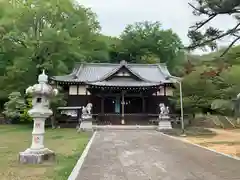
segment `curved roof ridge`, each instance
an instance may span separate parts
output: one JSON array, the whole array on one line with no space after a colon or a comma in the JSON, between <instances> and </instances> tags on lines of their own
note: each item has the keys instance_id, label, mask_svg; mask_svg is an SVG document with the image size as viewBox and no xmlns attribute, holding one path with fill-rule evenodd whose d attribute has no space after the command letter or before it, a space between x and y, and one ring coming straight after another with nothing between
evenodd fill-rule
<instances>
[{"instance_id":1,"label":"curved roof ridge","mask_svg":"<svg viewBox=\"0 0 240 180\"><path fill-rule=\"evenodd\" d=\"M125 60L123 60L118 63L109 63L105 62L105 63L89 62L78 62L74 64L77 65L82 65L80 64L89 65L99 65L97 66L102 65L108 65L112 66L110 65L115 65L117 66L121 64L121 62L122 62ZM147 64L141 63L133 63L125 61L126 62L124 63L130 65L145 66L152 66L161 65L166 66L166 63L152 63L154 64L146 63Z\"/></svg>"},{"instance_id":2,"label":"curved roof ridge","mask_svg":"<svg viewBox=\"0 0 240 180\"><path fill-rule=\"evenodd\" d=\"M155 66L159 65L166 66L166 63L158 63L148 64L150 63L146 64L134 63L127 63L130 65L143 66Z\"/></svg>"},{"instance_id":3,"label":"curved roof ridge","mask_svg":"<svg viewBox=\"0 0 240 180\"><path fill-rule=\"evenodd\" d=\"M109 66L114 65L119 65L119 63L98 63L90 62L92 63L85 62L80 63L78 64L91 65L99 65L97 66L102 65L111 65Z\"/></svg>"},{"instance_id":4,"label":"curved roof ridge","mask_svg":"<svg viewBox=\"0 0 240 180\"><path fill-rule=\"evenodd\" d=\"M71 73L69 74L57 76L51 76L50 79L56 79L56 77L70 77L76 79L76 74L79 70L80 67L75 64L73 69Z\"/></svg>"},{"instance_id":5,"label":"curved roof ridge","mask_svg":"<svg viewBox=\"0 0 240 180\"><path fill-rule=\"evenodd\" d=\"M117 64L118 66L111 71L106 74L97 80L93 81L90 82L93 82L98 81L102 81L108 78L114 74L118 71L123 67L126 67L132 74L136 76L143 81L150 82L154 82L152 81L151 81L143 77L129 67L127 62L123 60L118 64ZM111 64L110 62L109 64ZM89 82L91 81L87 81Z\"/></svg>"},{"instance_id":6,"label":"curved roof ridge","mask_svg":"<svg viewBox=\"0 0 240 180\"><path fill-rule=\"evenodd\" d=\"M75 74L75 77L73 78L77 79L82 71L83 69L84 64L81 64Z\"/></svg>"},{"instance_id":7,"label":"curved roof ridge","mask_svg":"<svg viewBox=\"0 0 240 180\"><path fill-rule=\"evenodd\" d=\"M70 74L66 74L68 75L72 75L71 76L76 74L76 73L78 69L79 68L74 67L74 68ZM66 75L65 74L65 76L66 76Z\"/></svg>"},{"instance_id":8,"label":"curved roof ridge","mask_svg":"<svg viewBox=\"0 0 240 180\"><path fill-rule=\"evenodd\" d=\"M170 81L169 80L168 78L172 76L171 75L167 67L166 62L165 65L162 66L161 64L158 64L158 68L161 74L162 74L166 81Z\"/></svg>"},{"instance_id":9,"label":"curved roof ridge","mask_svg":"<svg viewBox=\"0 0 240 180\"><path fill-rule=\"evenodd\" d=\"M163 76L165 77L165 73L163 73L160 65L157 65L158 69Z\"/></svg>"},{"instance_id":10,"label":"curved roof ridge","mask_svg":"<svg viewBox=\"0 0 240 180\"><path fill-rule=\"evenodd\" d=\"M158 65L158 66L160 69L164 74L167 73L167 76L171 76L171 74L168 69L166 63L164 66ZM164 71L165 72L162 71L163 69Z\"/></svg>"}]
</instances>

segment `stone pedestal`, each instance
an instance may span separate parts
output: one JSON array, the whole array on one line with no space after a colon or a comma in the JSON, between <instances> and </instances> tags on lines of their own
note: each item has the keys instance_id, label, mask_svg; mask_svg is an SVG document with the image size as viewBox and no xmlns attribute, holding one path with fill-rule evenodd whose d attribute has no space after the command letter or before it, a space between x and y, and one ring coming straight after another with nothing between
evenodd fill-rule
<instances>
[{"instance_id":1,"label":"stone pedestal","mask_svg":"<svg viewBox=\"0 0 240 180\"><path fill-rule=\"evenodd\" d=\"M162 116L164 117L160 117L158 125L158 130L168 129L172 129L172 125L170 119L170 117L168 116Z\"/></svg>"},{"instance_id":2,"label":"stone pedestal","mask_svg":"<svg viewBox=\"0 0 240 180\"><path fill-rule=\"evenodd\" d=\"M43 148L45 149L35 151L29 148L30 149L25 150L24 152L20 152L19 155L19 162L22 164L40 164L46 162L46 161L49 162L55 161L55 153L52 151L46 148Z\"/></svg>"},{"instance_id":3,"label":"stone pedestal","mask_svg":"<svg viewBox=\"0 0 240 180\"><path fill-rule=\"evenodd\" d=\"M78 131L92 131L93 129L93 125L92 121L93 123L93 118L86 118L88 119L84 119L82 120Z\"/></svg>"},{"instance_id":4,"label":"stone pedestal","mask_svg":"<svg viewBox=\"0 0 240 180\"><path fill-rule=\"evenodd\" d=\"M32 115L34 122L34 124L32 134L32 142L31 147L22 152L19 153L19 162L22 164L40 164L46 161L54 161L55 159L55 153L47 148L44 147L44 146L45 120L47 116L48 118L51 113L52 112L48 109L44 110L45 109L41 110L46 113L39 114L39 112L36 112L35 109L33 109L28 112Z\"/></svg>"}]
</instances>

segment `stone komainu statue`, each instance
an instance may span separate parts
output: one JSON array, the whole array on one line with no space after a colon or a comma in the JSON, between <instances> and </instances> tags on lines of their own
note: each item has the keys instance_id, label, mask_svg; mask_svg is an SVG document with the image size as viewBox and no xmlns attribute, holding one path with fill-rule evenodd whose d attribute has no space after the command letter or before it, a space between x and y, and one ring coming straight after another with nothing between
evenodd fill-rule
<instances>
[{"instance_id":1,"label":"stone komainu statue","mask_svg":"<svg viewBox=\"0 0 240 180\"><path fill-rule=\"evenodd\" d=\"M169 108L167 105L166 107L164 103L160 103L159 105L160 111L159 118L163 116L168 116L169 114Z\"/></svg>"},{"instance_id":2,"label":"stone komainu statue","mask_svg":"<svg viewBox=\"0 0 240 180\"><path fill-rule=\"evenodd\" d=\"M83 105L82 110L82 119L91 118L92 116L91 109L92 111L92 103L88 103L85 108Z\"/></svg>"}]
</instances>

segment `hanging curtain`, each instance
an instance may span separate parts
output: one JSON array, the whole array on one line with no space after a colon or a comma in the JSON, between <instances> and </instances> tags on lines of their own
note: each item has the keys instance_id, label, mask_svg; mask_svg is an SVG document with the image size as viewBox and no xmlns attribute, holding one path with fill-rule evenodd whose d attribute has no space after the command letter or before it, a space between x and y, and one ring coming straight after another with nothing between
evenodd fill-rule
<instances>
[{"instance_id":1,"label":"hanging curtain","mask_svg":"<svg viewBox=\"0 0 240 180\"><path fill-rule=\"evenodd\" d=\"M118 97L116 97L115 106L115 113L120 113L120 98Z\"/></svg>"}]
</instances>

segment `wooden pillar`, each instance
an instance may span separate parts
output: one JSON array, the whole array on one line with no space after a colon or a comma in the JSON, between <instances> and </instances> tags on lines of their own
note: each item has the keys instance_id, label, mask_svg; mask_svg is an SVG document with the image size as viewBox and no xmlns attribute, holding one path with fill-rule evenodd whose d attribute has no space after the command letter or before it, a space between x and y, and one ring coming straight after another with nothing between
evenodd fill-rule
<instances>
[{"instance_id":1,"label":"wooden pillar","mask_svg":"<svg viewBox=\"0 0 240 180\"><path fill-rule=\"evenodd\" d=\"M104 102L105 98L102 94L101 96L101 114L104 114Z\"/></svg>"},{"instance_id":2,"label":"wooden pillar","mask_svg":"<svg viewBox=\"0 0 240 180\"><path fill-rule=\"evenodd\" d=\"M145 99L143 95L142 98L142 112L145 113Z\"/></svg>"},{"instance_id":3,"label":"wooden pillar","mask_svg":"<svg viewBox=\"0 0 240 180\"><path fill-rule=\"evenodd\" d=\"M89 103L89 99L87 91L87 87L85 85L85 93L86 101L85 106Z\"/></svg>"},{"instance_id":4,"label":"wooden pillar","mask_svg":"<svg viewBox=\"0 0 240 180\"><path fill-rule=\"evenodd\" d=\"M125 124L124 115L124 108L125 104L124 95L124 91L122 91L122 99L121 103L122 107L121 120L121 124Z\"/></svg>"},{"instance_id":5,"label":"wooden pillar","mask_svg":"<svg viewBox=\"0 0 240 180\"><path fill-rule=\"evenodd\" d=\"M164 83L164 96L166 96L166 85Z\"/></svg>"}]
</instances>

